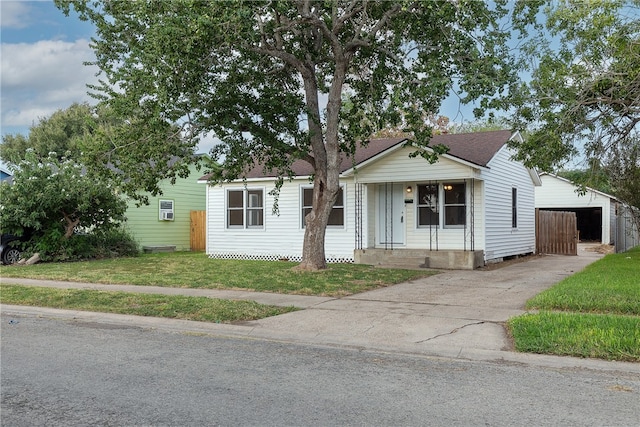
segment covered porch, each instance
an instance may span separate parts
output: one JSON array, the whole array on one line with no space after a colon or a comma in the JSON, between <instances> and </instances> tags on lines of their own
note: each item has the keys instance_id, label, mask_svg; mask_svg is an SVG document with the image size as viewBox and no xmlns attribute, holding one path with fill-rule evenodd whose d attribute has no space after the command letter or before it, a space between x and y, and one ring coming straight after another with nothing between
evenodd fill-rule
<instances>
[{"instance_id":1,"label":"covered porch","mask_svg":"<svg viewBox=\"0 0 640 427\"><path fill-rule=\"evenodd\" d=\"M390 182L356 183L355 196L355 237L354 262L365 264L407 268L474 269L484 265L484 251L476 246L476 193L482 193L482 181L471 178L437 180Z\"/></svg>"}]
</instances>

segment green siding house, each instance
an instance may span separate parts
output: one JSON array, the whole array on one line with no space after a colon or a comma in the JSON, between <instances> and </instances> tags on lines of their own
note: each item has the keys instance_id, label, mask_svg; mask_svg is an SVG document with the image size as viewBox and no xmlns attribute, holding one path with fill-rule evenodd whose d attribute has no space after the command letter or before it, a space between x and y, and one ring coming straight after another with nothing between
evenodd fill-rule
<instances>
[{"instance_id":1,"label":"green siding house","mask_svg":"<svg viewBox=\"0 0 640 427\"><path fill-rule=\"evenodd\" d=\"M204 211L206 207L206 188L196 182L201 172L196 170L195 166L191 166L189 178L177 178L174 186L167 180L161 184L163 194L159 196L149 196L149 204L137 207L134 200L129 200L128 204L126 228L143 248L147 247L169 247L174 246L177 251L191 251L190 238L191 227L190 218L191 211Z\"/></svg>"}]
</instances>

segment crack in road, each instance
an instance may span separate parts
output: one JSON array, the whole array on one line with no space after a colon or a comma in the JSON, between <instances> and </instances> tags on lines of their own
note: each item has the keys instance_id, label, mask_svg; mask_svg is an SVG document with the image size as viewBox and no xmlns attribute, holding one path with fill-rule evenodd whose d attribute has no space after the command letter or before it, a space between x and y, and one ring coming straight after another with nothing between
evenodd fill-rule
<instances>
[{"instance_id":1,"label":"crack in road","mask_svg":"<svg viewBox=\"0 0 640 427\"><path fill-rule=\"evenodd\" d=\"M451 335L459 331L464 328L469 327L467 326L480 325L488 322L484 321L478 321L480 322L469 323L454 329L451 331L447 333L440 334L426 339L415 342L418 343L422 343L430 341L438 338L444 336Z\"/></svg>"}]
</instances>

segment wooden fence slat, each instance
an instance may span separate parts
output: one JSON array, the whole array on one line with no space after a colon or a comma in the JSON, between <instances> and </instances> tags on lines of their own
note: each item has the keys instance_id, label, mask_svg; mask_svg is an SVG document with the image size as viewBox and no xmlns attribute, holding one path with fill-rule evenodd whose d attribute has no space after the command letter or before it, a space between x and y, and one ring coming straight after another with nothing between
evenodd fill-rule
<instances>
[{"instance_id":1,"label":"wooden fence slat","mask_svg":"<svg viewBox=\"0 0 640 427\"><path fill-rule=\"evenodd\" d=\"M576 214L572 212L548 211L536 209L536 249L537 253L573 255L577 255L577 243L578 235Z\"/></svg>"},{"instance_id":2,"label":"wooden fence slat","mask_svg":"<svg viewBox=\"0 0 640 427\"><path fill-rule=\"evenodd\" d=\"M191 251L204 251L206 248L206 211L190 211L190 223L191 227L190 238L190 245Z\"/></svg>"}]
</instances>

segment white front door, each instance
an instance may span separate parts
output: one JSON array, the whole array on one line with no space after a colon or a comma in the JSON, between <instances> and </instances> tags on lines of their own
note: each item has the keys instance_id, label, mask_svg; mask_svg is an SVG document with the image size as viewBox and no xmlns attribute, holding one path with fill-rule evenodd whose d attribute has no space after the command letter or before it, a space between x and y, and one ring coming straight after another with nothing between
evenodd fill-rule
<instances>
[{"instance_id":1,"label":"white front door","mask_svg":"<svg viewBox=\"0 0 640 427\"><path fill-rule=\"evenodd\" d=\"M377 226L378 230L377 237L377 243L381 245L404 245L405 241L405 221L404 188L403 184L379 184L377 192Z\"/></svg>"}]
</instances>

